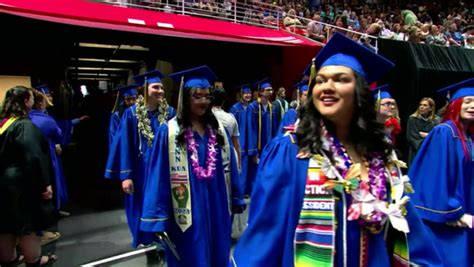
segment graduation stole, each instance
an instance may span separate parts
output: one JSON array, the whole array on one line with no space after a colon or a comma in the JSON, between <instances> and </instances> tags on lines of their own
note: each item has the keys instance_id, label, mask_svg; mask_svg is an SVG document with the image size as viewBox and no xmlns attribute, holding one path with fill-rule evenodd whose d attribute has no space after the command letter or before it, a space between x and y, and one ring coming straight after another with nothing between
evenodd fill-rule
<instances>
[{"instance_id":1,"label":"graduation stole","mask_svg":"<svg viewBox=\"0 0 474 267\"><path fill-rule=\"evenodd\" d=\"M260 96L257 100L258 106L258 151L260 152L262 148L261 146L261 142L262 136L261 137L262 131L262 109ZM271 102L267 100L268 105L268 109L270 113L270 133L272 133L272 106Z\"/></svg>"},{"instance_id":2,"label":"graduation stole","mask_svg":"<svg viewBox=\"0 0 474 267\"><path fill-rule=\"evenodd\" d=\"M295 267L318 266L334 266L336 221L335 216L335 202L334 191L340 192L343 205L343 221L339 222L344 230L344 237L347 230L345 223L350 217L350 212L347 212L347 205L345 193L354 193L359 185L355 178L360 176L360 164L353 164L343 177L331 163L324 151L320 150L321 154L313 155L306 153L298 153L297 158L310 158L307 175L305 193L299 221L295 233ZM397 266L410 266L408 245L406 235L409 231L408 225L404 217L404 205L410 198L403 196L404 192L409 192L408 184L409 180L407 176L402 176L400 168L406 165L397 159L393 152L385 169L388 175L388 181L390 185L390 204L382 201L377 207L378 211L384 213L395 231L394 246L394 252L392 256L392 265ZM362 228L360 243L360 266L368 266L368 232L367 228ZM346 255L348 246L344 243L342 253Z\"/></svg>"},{"instance_id":3,"label":"graduation stole","mask_svg":"<svg viewBox=\"0 0 474 267\"><path fill-rule=\"evenodd\" d=\"M322 170L323 166L318 157L312 156L309 161L304 199L295 235L295 267L308 267L313 266L332 267L334 263L335 235L336 222L335 213L335 201L333 193L325 189L324 184L329 180Z\"/></svg>"},{"instance_id":4,"label":"graduation stole","mask_svg":"<svg viewBox=\"0 0 474 267\"><path fill-rule=\"evenodd\" d=\"M11 117L9 118L4 120L0 122L0 135L2 135L15 121L19 118L17 117Z\"/></svg>"},{"instance_id":5,"label":"graduation stole","mask_svg":"<svg viewBox=\"0 0 474 267\"><path fill-rule=\"evenodd\" d=\"M170 179L170 183L172 195L172 202L174 217L177 224L183 233L192 225L192 200L189 173L190 169L189 168L187 151L186 146L180 146L177 141L177 136L180 130L176 116L168 122L168 137L169 149L168 153L169 157ZM230 150L230 145L228 140L226 137L226 133L220 121L218 131L224 138L224 145L221 150L224 174L227 193L229 216L231 213L232 204L231 191L231 178L230 173L231 169ZM216 177L220 176L216 172Z\"/></svg>"}]
</instances>

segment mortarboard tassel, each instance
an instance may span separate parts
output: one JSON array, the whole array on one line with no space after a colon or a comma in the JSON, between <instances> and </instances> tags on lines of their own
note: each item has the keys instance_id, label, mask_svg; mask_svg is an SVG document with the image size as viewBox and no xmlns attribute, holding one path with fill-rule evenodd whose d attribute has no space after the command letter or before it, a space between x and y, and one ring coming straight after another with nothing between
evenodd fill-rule
<instances>
[{"instance_id":1,"label":"mortarboard tassel","mask_svg":"<svg viewBox=\"0 0 474 267\"><path fill-rule=\"evenodd\" d=\"M177 110L177 118L181 118L183 106L183 92L184 80L184 76L182 76L181 79L179 89L178 99Z\"/></svg>"},{"instance_id":2,"label":"mortarboard tassel","mask_svg":"<svg viewBox=\"0 0 474 267\"><path fill-rule=\"evenodd\" d=\"M120 96L120 90L117 94L114 106L112 110L112 113L116 112L118 108Z\"/></svg>"}]
</instances>

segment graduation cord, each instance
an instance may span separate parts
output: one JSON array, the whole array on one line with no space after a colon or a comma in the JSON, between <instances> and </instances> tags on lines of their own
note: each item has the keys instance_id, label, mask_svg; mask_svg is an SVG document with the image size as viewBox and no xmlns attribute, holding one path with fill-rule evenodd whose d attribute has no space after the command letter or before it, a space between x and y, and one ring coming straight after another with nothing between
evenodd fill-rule
<instances>
[{"instance_id":1,"label":"graduation cord","mask_svg":"<svg viewBox=\"0 0 474 267\"><path fill-rule=\"evenodd\" d=\"M258 150L260 153L261 149L261 143L262 125L262 116L261 105L261 101L260 96L257 100L258 104ZM270 102L268 100L268 107L270 114L270 133L272 133L272 106Z\"/></svg>"}]
</instances>

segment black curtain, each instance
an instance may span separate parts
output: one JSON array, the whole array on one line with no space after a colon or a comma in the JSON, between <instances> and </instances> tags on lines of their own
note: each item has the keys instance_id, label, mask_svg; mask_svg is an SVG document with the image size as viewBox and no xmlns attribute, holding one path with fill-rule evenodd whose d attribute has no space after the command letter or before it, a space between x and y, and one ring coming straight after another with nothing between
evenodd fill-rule
<instances>
[{"instance_id":1,"label":"black curtain","mask_svg":"<svg viewBox=\"0 0 474 267\"><path fill-rule=\"evenodd\" d=\"M470 78L474 77L474 50L452 47L441 47L432 45L416 44L407 42L379 39L379 54L380 54L393 61L396 65L395 69L389 74L386 81L391 85L391 91L398 104L400 113L401 123L403 131L398 140L397 146L403 151L402 155L404 159L406 149L405 132L407 119L417 108L419 100L424 97L430 97L436 100L437 110L446 104L446 99L442 96L436 94L437 90L454 83Z\"/></svg>"}]
</instances>

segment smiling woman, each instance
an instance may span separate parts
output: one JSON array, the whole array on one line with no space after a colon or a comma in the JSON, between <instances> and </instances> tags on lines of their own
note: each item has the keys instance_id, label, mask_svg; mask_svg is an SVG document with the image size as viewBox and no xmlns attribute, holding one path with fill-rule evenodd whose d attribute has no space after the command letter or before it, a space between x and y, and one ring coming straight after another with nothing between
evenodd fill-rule
<instances>
[{"instance_id":1,"label":"smiling woman","mask_svg":"<svg viewBox=\"0 0 474 267\"><path fill-rule=\"evenodd\" d=\"M273 140L264 150L253 189L249 225L236 247L231 265L251 267L264 266L383 266L416 264L420 265L441 266L440 260L420 220L417 216L404 193L406 181L400 170L400 165L390 144L385 142L383 126L377 122L374 106L367 84L380 79L393 67L393 63L363 47L342 35L336 33L316 57L315 66L306 70L318 69L318 73L306 73L310 78L310 89L308 99L299 112L299 123L295 130ZM384 238L385 233L390 235L389 241Z\"/></svg>"}]
</instances>

